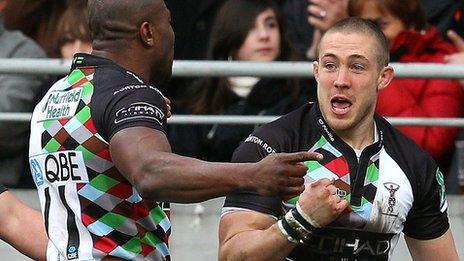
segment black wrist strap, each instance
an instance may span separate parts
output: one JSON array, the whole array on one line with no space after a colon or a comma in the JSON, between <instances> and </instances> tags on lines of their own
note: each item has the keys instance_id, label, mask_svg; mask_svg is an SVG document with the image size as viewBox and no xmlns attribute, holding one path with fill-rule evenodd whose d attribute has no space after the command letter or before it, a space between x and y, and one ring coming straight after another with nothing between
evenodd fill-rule
<instances>
[{"instance_id":1,"label":"black wrist strap","mask_svg":"<svg viewBox=\"0 0 464 261\"><path fill-rule=\"evenodd\" d=\"M313 231L315 228L315 227L305 220L301 214L300 214L296 208L295 208L291 210L292 212L293 217L307 230L309 231Z\"/></svg>"},{"instance_id":2,"label":"black wrist strap","mask_svg":"<svg viewBox=\"0 0 464 261\"><path fill-rule=\"evenodd\" d=\"M289 236L290 236L294 239L299 240L297 241L301 240L301 238L298 234L288 223L285 218L283 218L281 219L282 223L282 226Z\"/></svg>"}]
</instances>

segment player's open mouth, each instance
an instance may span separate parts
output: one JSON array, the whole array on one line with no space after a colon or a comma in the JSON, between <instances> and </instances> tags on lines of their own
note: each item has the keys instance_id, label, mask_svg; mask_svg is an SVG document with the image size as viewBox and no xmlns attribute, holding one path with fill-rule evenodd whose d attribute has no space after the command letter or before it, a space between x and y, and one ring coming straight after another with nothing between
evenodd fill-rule
<instances>
[{"instance_id":1,"label":"player's open mouth","mask_svg":"<svg viewBox=\"0 0 464 261\"><path fill-rule=\"evenodd\" d=\"M331 109L334 114L339 115L343 115L349 112L350 109L352 105L352 102L347 98L343 96L335 95L337 96L333 96L330 101L331 103Z\"/></svg>"}]
</instances>

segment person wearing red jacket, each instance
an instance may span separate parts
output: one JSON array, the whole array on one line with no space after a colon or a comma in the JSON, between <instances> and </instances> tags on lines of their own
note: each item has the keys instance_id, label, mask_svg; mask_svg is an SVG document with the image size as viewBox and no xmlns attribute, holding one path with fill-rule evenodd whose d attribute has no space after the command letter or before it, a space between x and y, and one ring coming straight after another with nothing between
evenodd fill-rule
<instances>
[{"instance_id":1,"label":"person wearing red jacket","mask_svg":"<svg viewBox=\"0 0 464 261\"><path fill-rule=\"evenodd\" d=\"M444 56L457 52L455 47L443 39L434 27L427 28L425 16L421 3L417 0L404 1L398 0L349 0L349 15L372 20L378 24L390 42L391 61L402 63L444 63ZM394 117L460 117L463 111L464 97L463 91L457 80L443 79L402 79L393 79L389 86L379 92L376 112L383 116ZM406 126L397 128L431 154L442 170L447 170L458 132L458 128L434 127L412 127Z\"/></svg>"}]
</instances>

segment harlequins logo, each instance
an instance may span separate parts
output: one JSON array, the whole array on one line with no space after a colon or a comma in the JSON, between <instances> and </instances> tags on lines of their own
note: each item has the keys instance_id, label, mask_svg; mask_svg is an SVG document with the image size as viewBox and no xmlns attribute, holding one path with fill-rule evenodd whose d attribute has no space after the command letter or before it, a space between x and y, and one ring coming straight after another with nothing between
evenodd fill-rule
<instances>
[{"instance_id":1,"label":"harlequins logo","mask_svg":"<svg viewBox=\"0 0 464 261\"><path fill-rule=\"evenodd\" d=\"M401 187L397 184L392 182L386 182L382 185L389 191L390 195L388 201L388 208L387 213L381 213L383 214L391 216L398 216L397 214L393 214L394 208L395 204L396 206L396 201L395 194L397 190Z\"/></svg>"}]
</instances>

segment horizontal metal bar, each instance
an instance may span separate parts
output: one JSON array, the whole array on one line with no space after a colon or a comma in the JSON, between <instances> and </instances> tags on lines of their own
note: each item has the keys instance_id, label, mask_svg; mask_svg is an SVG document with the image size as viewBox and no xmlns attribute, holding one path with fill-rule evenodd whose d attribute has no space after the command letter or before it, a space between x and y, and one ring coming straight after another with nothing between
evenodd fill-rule
<instances>
[{"instance_id":1,"label":"horizontal metal bar","mask_svg":"<svg viewBox=\"0 0 464 261\"><path fill-rule=\"evenodd\" d=\"M10 59L2 58L0 61L0 73L17 74L46 74L63 75L69 72L71 63L71 60L55 59L36 59L18 58Z\"/></svg>"},{"instance_id":2,"label":"horizontal metal bar","mask_svg":"<svg viewBox=\"0 0 464 261\"><path fill-rule=\"evenodd\" d=\"M178 77L217 76L246 76L269 77L279 78L292 77L303 77L308 78L313 77L312 63L308 62L243 62L237 61L231 62L209 61L175 61L173 65L173 76Z\"/></svg>"},{"instance_id":3,"label":"horizontal metal bar","mask_svg":"<svg viewBox=\"0 0 464 261\"><path fill-rule=\"evenodd\" d=\"M280 117L278 116L251 116L229 115L174 115L168 120L169 124L228 124L241 125L260 124L264 124L272 121Z\"/></svg>"},{"instance_id":4,"label":"horizontal metal bar","mask_svg":"<svg viewBox=\"0 0 464 261\"><path fill-rule=\"evenodd\" d=\"M31 119L32 114L30 113L0 113L0 122L29 122Z\"/></svg>"},{"instance_id":5,"label":"horizontal metal bar","mask_svg":"<svg viewBox=\"0 0 464 261\"><path fill-rule=\"evenodd\" d=\"M453 127L464 127L464 118L425 118L403 117L386 117L386 118L392 125L397 126L432 126Z\"/></svg>"},{"instance_id":6,"label":"horizontal metal bar","mask_svg":"<svg viewBox=\"0 0 464 261\"><path fill-rule=\"evenodd\" d=\"M227 61L199 61L175 60L173 66L173 77L180 77L221 76L247 76L270 77L313 77L312 66L312 62L243 62L235 61L231 62ZM69 70L71 61L58 59L5 59L0 59L0 73L21 74L48 74L65 75ZM444 78L457 79L464 78L464 65L446 64L416 63L391 63L395 70L395 76L399 78Z\"/></svg>"},{"instance_id":7,"label":"horizontal metal bar","mask_svg":"<svg viewBox=\"0 0 464 261\"><path fill-rule=\"evenodd\" d=\"M223 124L236 125L259 124L265 124L278 118L281 116L251 116L229 115L174 115L168 119L169 124ZM392 125L399 126L433 126L456 127L464 127L464 118L425 118L403 117L387 117L387 119ZM0 113L0 122L10 121L19 122L29 122L31 117L31 113Z\"/></svg>"}]
</instances>

